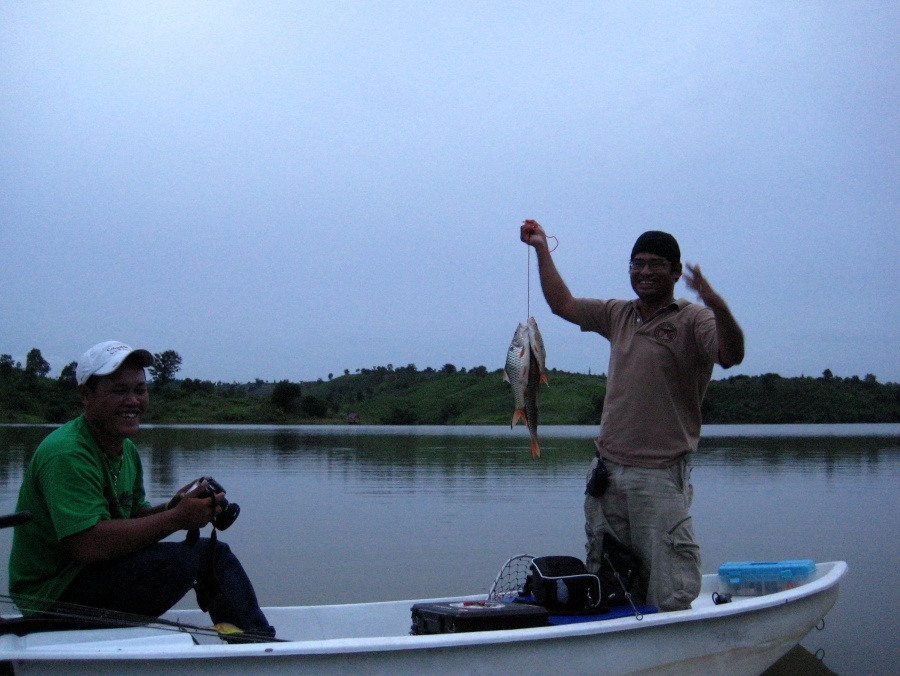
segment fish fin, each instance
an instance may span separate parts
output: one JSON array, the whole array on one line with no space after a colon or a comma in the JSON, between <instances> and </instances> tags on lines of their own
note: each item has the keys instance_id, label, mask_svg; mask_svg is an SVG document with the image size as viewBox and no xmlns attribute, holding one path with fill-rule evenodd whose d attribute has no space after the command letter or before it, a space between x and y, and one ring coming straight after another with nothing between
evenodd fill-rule
<instances>
[{"instance_id":1,"label":"fish fin","mask_svg":"<svg viewBox=\"0 0 900 676\"><path fill-rule=\"evenodd\" d=\"M546 375L547 374L542 373L540 378L541 382L542 382L548 386L549 386L549 381Z\"/></svg>"},{"instance_id":2,"label":"fish fin","mask_svg":"<svg viewBox=\"0 0 900 676\"><path fill-rule=\"evenodd\" d=\"M527 427L528 423L523 409L516 409L513 415L511 424L511 428L515 427L518 421L522 420Z\"/></svg>"},{"instance_id":3,"label":"fish fin","mask_svg":"<svg viewBox=\"0 0 900 676\"><path fill-rule=\"evenodd\" d=\"M536 437L532 438L531 447L531 453L533 460L541 457L540 449L538 441Z\"/></svg>"}]
</instances>

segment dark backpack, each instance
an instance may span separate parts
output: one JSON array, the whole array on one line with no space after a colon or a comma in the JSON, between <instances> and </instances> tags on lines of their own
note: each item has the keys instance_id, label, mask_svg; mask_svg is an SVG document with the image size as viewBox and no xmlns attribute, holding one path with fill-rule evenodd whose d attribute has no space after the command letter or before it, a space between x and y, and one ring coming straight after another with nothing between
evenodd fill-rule
<instances>
[{"instance_id":1,"label":"dark backpack","mask_svg":"<svg viewBox=\"0 0 900 676\"><path fill-rule=\"evenodd\" d=\"M567 556L547 556L534 558L531 564L531 591L537 603L552 612L579 613L598 609L601 602L601 583L598 576L588 573L583 562L575 557Z\"/></svg>"}]
</instances>

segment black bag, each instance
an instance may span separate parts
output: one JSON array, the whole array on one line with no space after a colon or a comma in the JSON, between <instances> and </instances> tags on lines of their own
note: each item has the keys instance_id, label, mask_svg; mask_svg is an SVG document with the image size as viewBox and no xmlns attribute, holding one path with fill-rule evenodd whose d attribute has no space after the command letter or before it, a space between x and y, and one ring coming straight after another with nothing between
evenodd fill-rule
<instances>
[{"instance_id":1,"label":"black bag","mask_svg":"<svg viewBox=\"0 0 900 676\"><path fill-rule=\"evenodd\" d=\"M633 603L639 605L645 603L648 579L647 571L643 567L639 558L635 553L612 536L607 534L604 538L602 548L602 558L599 579L602 592L601 597L601 604L605 607L611 607L625 604L629 602L626 592L630 595Z\"/></svg>"},{"instance_id":2,"label":"black bag","mask_svg":"<svg viewBox=\"0 0 900 676\"><path fill-rule=\"evenodd\" d=\"M420 635L527 628L548 625L548 610L538 606L519 603L487 602L462 602L422 603L414 604L411 609L412 621L411 634Z\"/></svg>"},{"instance_id":3,"label":"black bag","mask_svg":"<svg viewBox=\"0 0 900 676\"><path fill-rule=\"evenodd\" d=\"M563 611L576 613L588 611L595 612L601 606L601 582L598 576L588 573L583 562L575 557L567 556L547 556L533 559L531 567L531 591L537 603L551 611Z\"/></svg>"},{"instance_id":4,"label":"black bag","mask_svg":"<svg viewBox=\"0 0 900 676\"><path fill-rule=\"evenodd\" d=\"M597 464L592 471L589 479L586 485L585 494L598 499L604 495L608 487L610 474L603 459L598 453L596 456L597 460Z\"/></svg>"}]
</instances>

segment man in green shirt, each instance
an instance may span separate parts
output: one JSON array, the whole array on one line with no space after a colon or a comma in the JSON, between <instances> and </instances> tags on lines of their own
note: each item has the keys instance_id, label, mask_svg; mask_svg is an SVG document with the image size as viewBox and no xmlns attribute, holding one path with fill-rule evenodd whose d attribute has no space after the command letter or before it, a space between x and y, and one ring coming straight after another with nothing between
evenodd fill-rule
<instances>
[{"instance_id":1,"label":"man in green shirt","mask_svg":"<svg viewBox=\"0 0 900 676\"><path fill-rule=\"evenodd\" d=\"M141 459L130 437L135 434L150 403L144 369L154 363L151 353L112 340L91 347L80 359L75 372L85 413L49 434L34 453L21 486L16 510L32 512L33 520L15 529L9 567L10 592L23 614L66 614L80 606L156 617L167 611L194 586L202 607L208 610L214 623L232 624L249 636L273 637L275 632L259 608L254 589L238 560L226 545L214 538L199 538L194 543L161 541L180 530L192 531L203 527L215 518L219 496L204 496L205 482L189 484L164 505L152 506L145 499Z\"/></svg>"}]
</instances>

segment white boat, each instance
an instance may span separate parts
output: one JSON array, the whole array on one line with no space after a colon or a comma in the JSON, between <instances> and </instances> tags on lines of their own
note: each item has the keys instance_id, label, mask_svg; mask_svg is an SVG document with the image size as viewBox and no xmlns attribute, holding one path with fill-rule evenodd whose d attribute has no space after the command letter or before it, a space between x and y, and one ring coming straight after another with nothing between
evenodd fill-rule
<instances>
[{"instance_id":1,"label":"white boat","mask_svg":"<svg viewBox=\"0 0 900 676\"><path fill-rule=\"evenodd\" d=\"M47 632L0 636L0 661L12 666L15 674L149 674L187 673L197 675L302 673L307 674L520 674L760 674L798 643L827 614L837 600L840 580L847 570L846 562L818 563L808 581L792 589L755 597L735 596L731 603L715 604L712 597L719 587L718 575L704 575L702 592L690 610L651 614L520 629L411 636L411 605L425 601L395 601L338 605L265 608L266 615L277 628L282 642L229 645L214 638L198 638L191 629L174 630L171 625ZM165 620L196 626L208 620L199 610L177 610L164 615ZM484 601L487 595L431 600L427 602Z\"/></svg>"}]
</instances>

